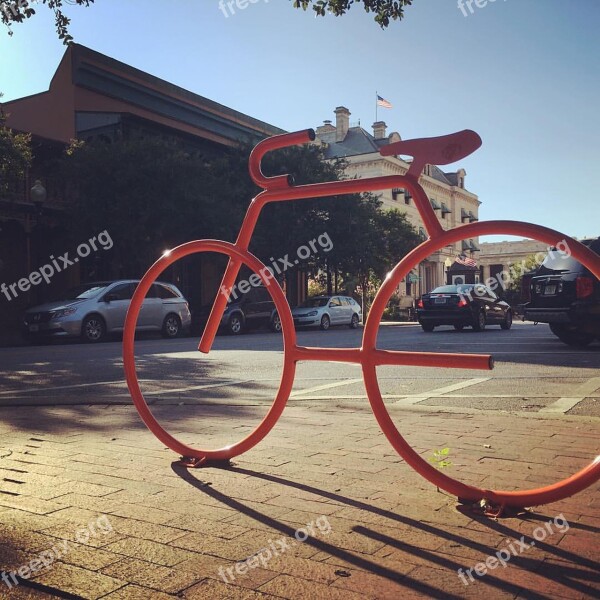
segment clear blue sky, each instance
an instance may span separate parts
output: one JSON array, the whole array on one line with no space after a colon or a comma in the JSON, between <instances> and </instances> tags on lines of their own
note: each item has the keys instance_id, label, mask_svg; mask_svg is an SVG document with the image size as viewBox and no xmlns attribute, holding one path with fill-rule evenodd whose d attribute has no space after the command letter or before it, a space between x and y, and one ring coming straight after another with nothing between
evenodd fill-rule
<instances>
[{"instance_id":1,"label":"clear blue sky","mask_svg":"<svg viewBox=\"0 0 600 600\"><path fill-rule=\"evenodd\" d=\"M92 8L66 7L73 20L71 29L76 41L225 105L288 130L319 126L324 119L334 119L333 109L341 104L351 109L351 118L369 129L374 120L374 90L394 104L391 110L380 109L379 117L404 138L439 135L466 128L475 129L483 139L483 148L460 163L467 171L467 187L481 197L481 219L509 218L537 222L580 237L600 234L600 205L598 166L600 135L600 3L596 0L492 0L465 17L454 0L416 0L406 11L406 19L382 31L358 5L345 16L320 18L293 8L290 0L259 0L225 18L216 0L143 0L98 0ZM41 5L35 18L15 28L11 39L0 30L0 89L8 100L45 90L65 49L55 36L52 13Z\"/></svg>"}]
</instances>

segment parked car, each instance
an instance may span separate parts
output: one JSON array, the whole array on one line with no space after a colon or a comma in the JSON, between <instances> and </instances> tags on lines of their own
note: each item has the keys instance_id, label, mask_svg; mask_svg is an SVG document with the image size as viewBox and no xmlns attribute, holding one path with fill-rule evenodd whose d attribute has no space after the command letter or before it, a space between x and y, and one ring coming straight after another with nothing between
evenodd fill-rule
<instances>
[{"instance_id":1,"label":"parked car","mask_svg":"<svg viewBox=\"0 0 600 600\"><path fill-rule=\"evenodd\" d=\"M600 339L600 281L585 267L572 257L551 248L543 262L529 281L529 300L524 306L524 319L530 321L548 323L552 332L563 342L572 346L586 346L596 339ZM600 256L600 238L581 240L587 246Z\"/></svg>"},{"instance_id":2,"label":"parked car","mask_svg":"<svg viewBox=\"0 0 600 600\"><path fill-rule=\"evenodd\" d=\"M466 326L470 326L476 331L481 331L489 324L496 324L506 331L512 327L513 314L511 306L500 298L489 288L481 284L463 284L461 285L446 285L438 287L429 293L423 295L417 304L417 318L424 332L432 332L436 326L445 325L453 325L456 330L461 330Z\"/></svg>"},{"instance_id":3,"label":"parked car","mask_svg":"<svg viewBox=\"0 0 600 600\"><path fill-rule=\"evenodd\" d=\"M318 296L309 298L302 304L292 310L292 314L295 326L319 326L323 330L328 330L331 325L347 325L351 328L357 328L360 322L362 313L360 305L351 297L335 295L336 296Z\"/></svg>"},{"instance_id":4,"label":"parked car","mask_svg":"<svg viewBox=\"0 0 600 600\"><path fill-rule=\"evenodd\" d=\"M80 285L67 292L62 300L52 302L29 308L23 315L22 325L24 334L29 338L54 337L80 337L87 342L98 342L111 333L119 333L123 331L126 314L136 287L139 281L133 280L120 280L108 282L96 282ZM161 331L164 337L173 338L190 328L191 317L187 301L177 287L170 283L154 282L143 304L137 324L137 331Z\"/></svg>"},{"instance_id":5,"label":"parked car","mask_svg":"<svg viewBox=\"0 0 600 600\"><path fill-rule=\"evenodd\" d=\"M246 331L263 327L267 327L276 332L281 332L281 322L270 294L264 286L253 287L245 294L232 294L226 308L221 321L221 329L232 335L238 335ZM205 324L212 308L212 302L201 309L200 320Z\"/></svg>"}]
</instances>

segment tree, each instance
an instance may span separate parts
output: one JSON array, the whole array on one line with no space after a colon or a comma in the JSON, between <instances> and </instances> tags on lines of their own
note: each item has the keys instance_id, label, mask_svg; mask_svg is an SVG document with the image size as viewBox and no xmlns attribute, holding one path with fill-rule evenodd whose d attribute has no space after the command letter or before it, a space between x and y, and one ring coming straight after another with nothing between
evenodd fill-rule
<instances>
[{"instance_id":1,"label":"tree","mask_svg":"<svg viewBox=\"0 0 600 600\"><path fill-rule=\"evenodd\" d=\"M346 13L351 8L353 4L362 4L364 9L367 13L372 12L375 14L375 20L382 28L386 28L390 24L390 19L395 20L401 20L404 15L404 7L412 4L412 0L294 0L294 8L301 8L305 10L309 7L319 16L325 16L326 13L330 13L336 16L340 16Z\"/></svg>"},{"instance_id":2,"label":"tree","mask_svg":"<svg viewBox=\"0 0 600 600\"><path fill-rule=\"evenodd\" d=\"M6 119L7 118L0 104L0 197L4 196L13 188L23 181L27 170L32 161L31 140L30 134L15 133L5 125Z\"/></svg>"},{"instance_id":3,"label":"tree","mask_svg":"<svg viewBox=\"0 0 600 600\"><path fill-rule=\"evenodd\" d=\"M375 14L375 20L382 28L386 28L392 20L401 20L404 15L404 7L412 4L412 0L292 0L294 8L306 10L310 7L316 15L323 16L328 13L338 16L344 15L355 4L362 4L366 12L371 12ZM21 23L37 14L32 4L43 4L54 12L56 30L59 38L66 46L74 41L68 30L70 19L64 15L62 8L64 4L75 4L86 7L94 3L94 0L0 0L0 13L1 21L8 29L8 34L12 35L11 26L15 23Z\"/></svg>"},{"instance_id":4,"label":"tree","mask_svg":"<svg viewBox=\"0 0 600 600\"><path fill-rule=\"evenodd\" d=\"M415 229L408 221L406 215L396 209L382 210L379 199L369 194L359 202L345 208L348 218L348 233L345 238L345 243L337 244L334 249L335 253L331 258L344 280L359 290L362 298L363 312L366 317L375 292L387 274L399 260L421 242Z\"/></svg>"},{"instance_id":5,"label":"tree","mask_svg":"<svg viewBox=\"0 0 600 600\"><path fill-rule=\"evenodd\" d=\"M7 26L9 35L12 35L11 25L14 23L21 23L27 19L31 18L36 12L32 5L34 0L0 0L0 11L2 23ZM68 27L70 23L70 19L66 17L62 11L62 7L64 3L88 6L95 0L35 0L36 4L44 4L54 12L56 30L59 38L66 46L74 40L68 32Z\"/></svg>"},{"instance_id":6,"label":"tree","mask_svg":"<svg viewBox=\"0 0 600 600\"><path fill-rule=\"evenodd\" d=\"M71 220L67 225L80 238L107 229L115 242L110 262L114 269L103 274L112 277L141 275L162 251L191 239L214 237L229 240L234 239L248 201L247 186L238 172L234 174L231 167L236 161L228 155L212 159L185 148L180 142L151 137L144 139L118 140L111 142L97 141L72 147L62 164L63 177L69 186L73 207L68 214Z\"/></svg>"},{"instance_id":7,"label":"tree","mask_svg":"<svg viewBox=\"0 0 600 600\"><path fill-rule=\"evenodd\" d=\"M67 225L76 239L92 236L106 229L116 242L110 255L101 255L106 264L101 277L133 277L141 275L162 251L192 239L213 238L234 241L252 197L259 191L248 175L247 166L250 144L228 150L217 156L204 156L198 151L184 147L180 141L149 138L135 139L107 142L77 143L70 148L61 168L73 198L73 208L67 213L71 221ZM260 216L249 250L267 265L289 254L293 264L285 274L291 287L297 279L292 276L298 269L315 273L322 271L353 283L352 292L358 287L366 294L404 254L418 243L417 234L401 212L381 210L379 201L374 195L352 195L273 203L266 206ZM324 161L322 149L314 144L284 149L268 154L263 162L265 175L293 174L297 185L336 180L343 176L344 161ZM325 234L332 244L328 251L317 245L306 259L295 263L298 249Z\"/></svg>"},{"instance_id":8,"label":"tree","mask_svg":"<svg viewBox=\"0 0 600 600\"><path fill-rule=\"evenodd\" d=\"M536 270L540 265L540 254L529 255L525 260L518 263L511 264L504 278L497 276L497 281L502 285L498 285L496 291L501 297L512 305L516 305L521 301L522 295L522 286L523 276ZM507 279L507 284L504 289L503 283Z\"/></svg>"}]
</instances>

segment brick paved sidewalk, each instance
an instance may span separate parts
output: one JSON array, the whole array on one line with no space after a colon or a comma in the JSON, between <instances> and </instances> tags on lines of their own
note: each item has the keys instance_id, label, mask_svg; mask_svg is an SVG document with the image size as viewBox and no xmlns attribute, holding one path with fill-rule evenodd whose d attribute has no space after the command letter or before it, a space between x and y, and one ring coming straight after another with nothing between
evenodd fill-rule
<instances>
[{"instance_id":1,"label":"brick paved sidewalk","mask_svg":"<svg viewBox=\"0 0 600 600\"><path fill-rule=\"evenodd\" d=\"M163 448L142 425L131 407L0 408L0 568L9 584L0 580L0 598L54 598L159 599L173 597L212 599L322 598L335 600L417 598L600 598L600 484L574 497L518 516L495 521L456 507L455 501L427 483L396 456L366 407L347 404L337 407L324 404L288 406L279 424L261 444L236 460L231 470L213 468L186 470L173 465L174 453ZM399 409L392 414L409 441L426 456L449 446L449 474L484 487L528 488L565 478L598 454L599 420L577 418L543 419L534 416ZM210 406L178 406L159 409L170 410L174 428L187 429L193 423L204 423L207 435L231 424L231 417ZM261 408L243 407L245 419ZM21 571L19 586L9 573Z\"/></svg>"}]
</instances>

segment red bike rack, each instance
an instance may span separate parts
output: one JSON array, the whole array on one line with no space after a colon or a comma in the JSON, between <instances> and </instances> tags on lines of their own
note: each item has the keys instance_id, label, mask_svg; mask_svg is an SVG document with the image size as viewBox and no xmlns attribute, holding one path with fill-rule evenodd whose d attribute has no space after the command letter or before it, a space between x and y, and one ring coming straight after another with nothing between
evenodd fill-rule
<instances>
[{"instance_id":1,"label":"red bike rack","mask_svg":"<svg viewBox=\"0 0 600 600\"><path fill-rule=\"evenodd\" d=\"M460 240L490 234L509 234L535 239L554 246L561 242L566 243L575 258L600 279L600 257L579 242L556 231L537 225L513 221L479 221L444 231L418 179L425 164L448 164L466 157L482 144L476 132L467 130L442 137L397 142L381 148L381 155L412 154L413 160L407 174L294 186L289 175L266 177L261 170L261 158L270 151L315 140L313 129L271 137L259 143L250 155L249 168L251 177L263 190L251 202L235 244L214 240L198 240L181 245L156 261L143 277L134 294L125 323L123 352L126 380L135 405L143 421L159 440L183 457L182 464L192 467L228 460L247 451L263 439L279 419L291 392L297 361L334 361L361 364L368 398L378 424L399 455L421 475L437 486L465 501L485 500L501 507L524 507L554 502L577 493L600 479L600 455L587 466L567 479L545 487L523 491L488 490L465 484L446 475L424 460L404 439L394 424L384 404L377 379L376 368L382 365L402 365L489 370L494 367L491 355L393 351L377 349L377 333L383 312L394 290L415 266L434 252ZM284 366L279 388L271 408L256 428L244 440L221 449L199 449L183 444L165 430L151 412L141 391L137 377L134 350L135 327L143 301L152 284L166 268L181 258L199 252L216 252L230 257L220 288L231 291L241 267L245 265L258 275L272 297L281 320L284 345ZM268 276L266 266L248 251L248 246L262 208L268 203L389 189L401 187L410 191L430 237L397 264L378 292L367 319L360 348L315 348L298 346L290 308L278 283ZM218 293L199 345L199 351L206 353L211 350L229 295Z\"/></svg>"}]
</instances>

